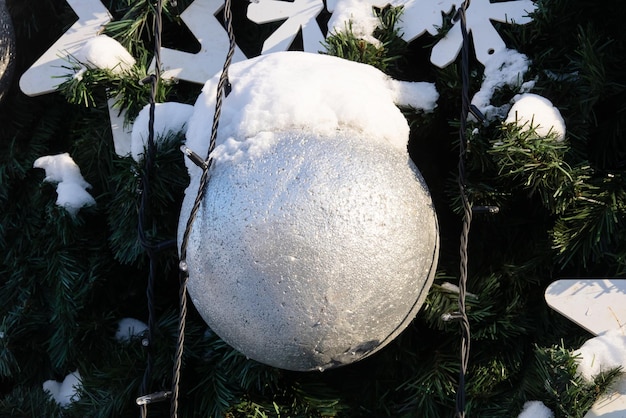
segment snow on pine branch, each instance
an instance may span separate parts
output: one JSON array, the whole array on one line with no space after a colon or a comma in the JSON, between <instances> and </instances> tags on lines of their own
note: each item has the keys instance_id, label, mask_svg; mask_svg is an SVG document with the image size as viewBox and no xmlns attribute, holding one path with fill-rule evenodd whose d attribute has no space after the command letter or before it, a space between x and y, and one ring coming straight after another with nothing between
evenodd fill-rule
<instances>
[{"instance_id":1,"label":"snow on pine branch","mask_svg":"<svg viewBox=\"0 0 626 418\"><path fill-rule=\"evenodd\" d=\"M578 373L587 381L592 381L594 377L603 372L607 372L614 368L619 368L626 369L626 337L621 329L617 329L587 340L580 348L573 353L577 360L578 366Z\"/></svg>"},{"instance_id":2,"label":"snow on pine branch","mask_svg":"<svg viewBox=\"0 0 626 418\"><path fill-rule=\"evenodd\" d=\"M56 204L61 207L65 208L71 216L75 216L81 208L96 205L95 199L85 190L92 186L85 181L81 174L80 169L67 152L62 154L46 156L38 158L33 164L34 168L41 168L45 170L46 176L43 181L57 184L57 196Z\"/></svg>"},{"instance_id":3,"label":"snow on pine branch","mask_svg":"<svg viewBox=\"0 0 626 418\"><path fill-rule=\"evenodd\" d=\"M80 397L79 391L82 386L80 372L76 371L67 375L62 382L52 380L48 380L43 383L43 390L56 402L63 407L67 407L73 402L77 401Z\"/></svg>"},{"instance_id":4,"label":"snow on pine branch","mask_svg":"<svg viewBox=\"0 0 626 418\"><path fill-rule=\"evenodd\" d=\"M164 103L156 103L154 117L154 136L153 141L157 144L165 140L171 135L175 135L185 130L187 123L193 111L193 106L175 102L168 102ZM142 161L144 153L147 147L149 135L149 117L150 105L146 105L140 112L133 124L131 136L131 154L133 159L138 162Z\"/></svg>"},{"instance_id":5,"label":"snow on pine branch","mask_svg":"<svg viewBox=\"0 0 626 418\"><path fill-rule=\"evenodd\" d=\"M88 40L83 46L74 56L75 59L89 68L110 69L113 73L118 74L129 71L131 67L135 65L136 61L128 51L116 40L105 35L99 35Z\"/></svg>"},{"instance_id":6,"label":"snow on pine branch","mask_svg":"<svg viewBox=\"0 0 626 418\"><path fill-rule=\"evenodd\" d=\"M516 418L554 418L554 413L546 406L540 401L528 401L524 404L522 412Z\"/></svg>"}]
</instances>

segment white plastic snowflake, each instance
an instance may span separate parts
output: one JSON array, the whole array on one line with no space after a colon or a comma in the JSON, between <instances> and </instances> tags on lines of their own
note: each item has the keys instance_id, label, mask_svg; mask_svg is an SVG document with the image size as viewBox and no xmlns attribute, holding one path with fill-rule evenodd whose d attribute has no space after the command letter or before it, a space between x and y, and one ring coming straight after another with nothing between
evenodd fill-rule
<instances>
[{"instance_id":1,"label":"white plastic snowflake","mask_svg":"<svg viewBox=\"0 0 626 418\"><path fill-rule=\"evenodd\" d=\"M265 42L262 49L263 54L285 50L289 48L295 37L302 28L304 51L317 52L321 49L324 37L318 24L316 18L324 8L323 0L296 0L289 2L278 0L259 0L249 5L247 15L250 20L256 23L266 23L287 19Z\"/></svg>"},{"instance_id":2,"label":"white plastic snowflake","mask_svg":"<svg viewBox=\"0 0 626 418\"><path fill-rule=\"evenodd\" d=\"M484 64L491 55L506 49L506 45L492 24L491 20L508 23L525 24L532 20L529 15L535 10L535 6L531 0L523 0L492 3L488 0L473 0L466 11L467 31L472 34L472 38L478 61ZM442 68L454 61L462 46L462 37L460 23L457 22L444 37L433 48L431 52L431 62Z\"/></svg>"},{"instance_id":3,"label":"white plastic snowflake","mask_svg":"<svg viewBox=\"0 0 626 418\"><path fill-rule=\"evenodd\" d=\"M83 47L88 40L95 37L112 18L107 9L100 0L66 0L78 17L78 20L26 71L22 75L20 79L20 89L29 96L36 96L53 92L61 82L63 77L67 76L68 57L74 54Z\"/></svg>"},{"instance_id":4,"label":"white plastic snowflake","mask_svg":"<svg viewBox=\"0 0 626 418\"><path fill-rule=\"evenodd\" d=\"M461 2L458 0L401 0L394 3L395 6L403 6L404 10L401 16L402 24L403 39L409 42L419 37L427 32L431 35L436 35L439 29L442 25L442 13L450 13L453 7Z\"/></svg>"},{"instance_id":5,"label":"white plastic snowflake","mask_svg":"<svg viewBox=\"0 0 626 418\"><path fill-rule=\"evenodd\" d=\"M371 35L377 23L372 7L383 7L388 4L404 7L401 31L405 40L410 42L427 32L432 35L436 34L443 23L443 15L450 13L453 7L460 8L464 0L327 0L327 9L333 13L328 25L328 33L343 31L350 21L353 34L371 42ZM266 41L263 48L263 53L287 49L301 28L303 33L304 51L316 53L319 49L321 32L316 20L323 7L321 0L296 0L292 2L277 0L259 0L249 5L248 18L257 23L263 23L287 19ZM478 61L484 64L490 56L507 48L491 21L520 24L530 23L531 19L529 15L535 10L535 6L531 0L515 0L493 3L488 0L473 0L466 11L467 32L471 33ZM460 25L457 21L444 38L434 46L431 55L431 63L443 68L454 61L462 45Z\"/></svg>"},{"instance_id":6,"label":"white plastic snowflake","mask_svg":"<svg viewBox=\"0 0 626 418\"><path fill-rule=\"evenodd\" d=\"M223 63L229 47L229 40L226 32L216 16L221 13L223 6L223 0L197 0L191 3L179 16L202 46L196 54L168 48L161 48L161 60L164 71L161 76L166 79L172 78L202 84L216 73L222 69ZM232 62L245 60L246 56L236 45Z\"/></svg>"}]
</instances>

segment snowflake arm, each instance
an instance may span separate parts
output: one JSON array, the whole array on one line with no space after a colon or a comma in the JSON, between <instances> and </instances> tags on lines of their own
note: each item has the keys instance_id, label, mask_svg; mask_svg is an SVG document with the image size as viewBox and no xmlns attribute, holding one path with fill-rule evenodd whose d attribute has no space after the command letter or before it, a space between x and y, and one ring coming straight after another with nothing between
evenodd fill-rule
<instances>
[{"instance_id":1,"label":"snowflake arm","mask_svg":"<svg viewBox=\"0 0 626 418\"><path fill-rule=\"evenodd\" d=\"M442 12L446 13L450 13L453 6L459 1L455 0L407 0L409 1L399 3L403 8L401 19L403 23L403 39L408 42L412 41L427 32L431 35L435 35L438 29L442 24Z\"/></svg>"},{"instance_id":2,"label":"snowflake arm","mask_svg":"<svg viewBox=\"0 0 626 418\"><path fill-rule=\"evenodd\" d=\"M535 10L535 6L531 0L522 0L492 3L488 0L473 0L466 12L467 31L471 32L478 61L484 64L490 56L505 49L506 45L492 24L491 20L508 23L525 24L531 21L529 14ZM434 46L431 55L431 62L442 68L453 62L462 46L462 39L459 22Z\"/></svg>"},{"instance_id":3,"label":"snowflake arm","mask_svg":"<svg viewBox=\"0 0 626 418\"><path fill-rule=\"evenodd\" d=\"M161 60L164 71L161 75L164 79L175 79L189 81L194 83L203 84L216 73L222 70L224 58L227 54L229 47L229 40L226 32L216 17L223 8L223 2L219 0L195 0L180 14L181 19L201 45L200 51L196 53L191 53L163 47L161 51ZM236 46L233 58L234 62L245 60L246 58L242 51ZM156 64L153 59L152 65Z\"/></svg>"},{"instance_id":4,"label":"snowflake arm","mask_svg":"<svg viewBox=\"0 0 626 418\"><path fill-rule=\"evenodd\" d=\"M302 28L304 50L308 52L318 52L324 37L317 23L316 18L323 9L324 5L322 0L296 0L292 3L278 0L259 0L259 3L251 3L248 8L247 17L255 23L265 23L287 19L263 44L262 54L287 50L293 41L298 32Z\"/></svg>"},{"instance_id":5,"label":"snowflake arm","mask_svg":"<svg viewBox=\"0 0 626 418\"><path fill-rule=\"evenodd\" d=\"M66 68L68 64L68 57L75 54L88 40L96 36L112 18L106 7L98 0L67 0L67 2L79 18L21 77L20 84L21 91L30 96L45 94L55 91L60 83L59 79L67 76L71 71Z\"/></svg>"}]
</instances>

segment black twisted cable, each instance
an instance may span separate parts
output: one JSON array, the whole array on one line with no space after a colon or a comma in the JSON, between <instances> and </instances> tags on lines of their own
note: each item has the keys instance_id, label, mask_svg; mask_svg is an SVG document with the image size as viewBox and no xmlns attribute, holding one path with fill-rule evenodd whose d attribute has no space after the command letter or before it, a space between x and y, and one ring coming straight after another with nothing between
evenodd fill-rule
<instances>
[{"instance_id":1,"label":"black twisted cable","mask_svg":"<svg viewBox=\"0 0 626 418\"><path fill-rule=\"evenodd\" d=\"M465 0L459 10L460 25L463 41L461 53L462 101L460 118L459 139L458 185L463 205L463 222L460 240L460 261L459 294L458 303L461 335L460 354L461 360L456 401L456 417L462 418L466 416L465 409L466 405L465 392L465 379L469 361L470 347L470 327L465 305L468 269L468 244L469 234L472 217L472 207L467 195L466 184L465 159L467 139L466 134L470 103L469 94L469 38L467 30L466 11L470 4L470 0Z\"/></svg>"},{"instance_id":2,"label":"black twisted cable","mask_svg":"<svg viewBox=\"0 0 626 418\"><path fill-rule=\"evenodd\" d=\"M142 342L147 348L146 366L140 388L140 397L138 403L140 407L140 414L142 418L147 416L147 403L139 403L140 398L146 398L150 388L150 380L153 366L152 339L156 330L154 295L157 265L157 253L174 245L175 241L171 240L153 244L146 234L146 220L150 198L150 180L153 176L156 151L154 136L155 103L160 75L160 60L162 15L162 0L157 0L154 22L154 41L155 73L141 82L151 82L149 105L148 139L144 159L144 170L141 180L141 197L138 215L138 233L140 242L149 257L149 274L146 289L148 316L148 328L146 337Z\"/></svg>"},{"instance_id":3,"label":"black twisted cable","mask_svg":"<svg viewBox=\"0 0 626 418\"><path fill-rule=\"evenodd\" d=\"M228 79L228 72L235 50L235 39L232 21L232 15L231 0L225 0L224 11L224 19L229 41L229 47L221 75L218 82L216 96L216 103L209 145L204 163L198 191L188 219L181 243L180 252L180 290L179 294L180 304L178 335L178 341L174 364L170 416L174 418L178 417L178 406L180 375L184 345L187 308L187 290L188 274L186 261L188 241L195 218L205 194L209 179L209 172L213 162L211 156L216 144L217 134L224 96L228 94L230 86Z\"/></svg>"}]
</instances>

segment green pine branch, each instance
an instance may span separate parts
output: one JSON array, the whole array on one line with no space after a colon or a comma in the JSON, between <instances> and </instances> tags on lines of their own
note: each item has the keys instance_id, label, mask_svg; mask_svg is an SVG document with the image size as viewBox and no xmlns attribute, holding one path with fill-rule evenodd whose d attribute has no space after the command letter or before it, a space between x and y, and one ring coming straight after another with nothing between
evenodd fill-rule
<instances>
[{"instance_id":1,"label":"green pine branch","mask_svg":"<svg viewBox=\"0 0 626 418\"><path fill-rule=\"evenodd\" d=\"M492 147L488 152L494 159L498 170L497 174L502 180L518 184L526 190L530 196L537 195L549 211L556 214L563 213L579 192L582 183L589 177L589 167L575 167L568 162L566 157L569 149L567 142L554 140L554 136L542 137L536 133L535 127L529 126L520 127L514 124L508 124L503 126L503 135Z\"/></svg>"},{"instance_id":2,"label":"green pine branch","mask_svg":"<svg viewBox=\"0 0 626 418\"><path fill-rule=\"evenodd\" d=\"M407 51L407 44L402 39L398 27L400 17L403 9L399 7L388 7L381 9L375 9L380 24L373 33L373 37L380 41L380 45L375 45L354 35L352 28L352 22L347 22L345 30L331 34L324 40L324 46L327 54L354 61L374 66L384 72L393 74L397 69L397 63Z\"/></svg>"},{"instance_id":3,"label":"green pine branch","mask_svg":"<svg viewBox=\"0 0 626 418\"><path fill-rule=\"evenodd\" d=\"M536 348L535 352L537 368L533 369L537 374L532 376L526 383L530 386L527 393L528 399L541 400L555 413L555 418L567 418L571 417L582 418L592 406L598 396L606 391L620 374L620 369L614 369L595 377L593 382L587 383L577 372L577 363L570 350L560 346L555 346L548 348Z\"/></svg>"},{"instance_id":4,"label":"green pine branch","mask_svg":"<svg viewBox=\"0 0 626 418\"><path fill-rule=\"evenodd\" d=\"M115 99L113 108L119 111L126 111L126 122L132 121L143 107L149 103L151 95L151 83L143 83L150 73L148 68L149 64L147 51L143 50L141 56L137 59L137 63L128 70L120 73L107 69L92 68L89 64L80 62L75 57L69 57L66 67L68 74L63 82L59 85L58 89L65 97L69 103L90 107L95 107L109 98ZM155 102L164 102L171 91L171 83L161 80L156 91Z\"/></svg>"},{"instance_id":5,"label":"green pine branch","mask_svg":"<svg viewBox=\"0 0 626 418\"><path fill-rule=\"evenodd\" d=\"M154 40L155 26L156 4L147 0L117 0L112 7L114 14L119 17L106 24L104 33L119 41L133 56L141 55L145 49L152 48L150 45ZM174 3L163 1L162 18L164 22L176 22L180 24L178 14L178 10L183 10L192 2L189 0L182 0Z\"/></svg>"},{"instance_id":6,"label":"green pine branch","mask_svg":"<svg viewBox=\"0 0 626 418\"><path fill-rule=\"evenodd\" d=\"M594 178L594 181L582 188L574 204L557 220L552 233L554 241L554 246L558 253L559 261L563 264L574 262L579 263L585 267L609 259L623 260L626 253L623 243L626 238L622 226L626 218L626 191L624 187L624 176L609 174L602 178ZM623 267L623 261L619 262Z\"/></svg>"}]
</instances>

